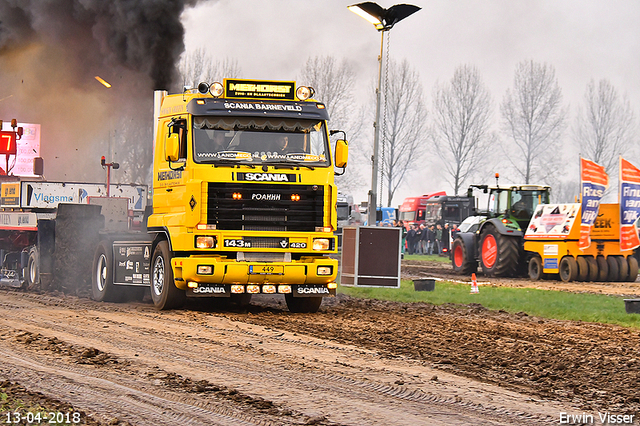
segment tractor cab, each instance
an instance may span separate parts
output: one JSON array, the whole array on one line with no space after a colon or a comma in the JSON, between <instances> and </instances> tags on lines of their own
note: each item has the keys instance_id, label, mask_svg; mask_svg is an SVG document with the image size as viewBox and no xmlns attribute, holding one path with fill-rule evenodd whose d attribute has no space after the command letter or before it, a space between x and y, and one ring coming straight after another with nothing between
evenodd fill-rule
<instances>
[{"instance_id":1,"label":"tractor cab","mask_svg":"<svg viewBox=\"0 0 640 426\"><path fill-rule=\"evenodd\" d=\"M522 230L526 228L536 208L540 204L545 204L549 203L549 199L550 187L543 185L512 185L502 187L498 186L489 188L490 192L488 207L489 217L503 217L503 222L506 226L515 225Z\"/></svg>"}]
</instances>

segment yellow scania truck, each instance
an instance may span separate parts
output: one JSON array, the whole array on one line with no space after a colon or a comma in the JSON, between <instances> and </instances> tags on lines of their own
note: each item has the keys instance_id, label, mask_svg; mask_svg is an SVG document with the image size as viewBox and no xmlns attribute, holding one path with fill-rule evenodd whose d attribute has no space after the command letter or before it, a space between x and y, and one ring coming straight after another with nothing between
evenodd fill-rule
<instances>
[{"instance_id":1,"label":"yellow scania truck","mask_svg":"<svg viewBox=\"0 0 640 426\"><path fill-rule=\"evenodd\" d=\"M252 294L283 294L290 312L317 312L324 296L335 295L338 268L336 235L337 224L335 175L346 167L348 152L345 132L329 130L327 124L329 117L325 105L312 99L313 89L290 82L225 79L223 83L201 84L195 89L178 94L156 91L154 95L154 116L153 175L151 202L138 229L98 230L96 223L127 223L126 216L133 213L125 201L110 203L106 197L74 197L79 204L101 204L97 206L50 204L46 212L17 204L7 215L33 213L30 229L24 228L24 244L11 244L13 265L3 265L3 269L13 269L12 282L29 286L59 269L56 265L71 264L78 270L83 256L92 251L91 292L93 298L100 301L118 301L133 297L140 298L149 288L154 305L161 310L180 307L188 297L222 297L241 305L248 304ZM71 263L57 258L74 249L74 241L61 248L61 238L78 228L77 221L83 221L83 240L88 240L87 233L93 232L94 250L83 247ZM97 213L107 220L92 222L84 219ZM337 133L343 136L334 143L333 155L329 136ZM25 194L14 184L19 193L15 199L22 199ZM123 212L124 219L117 219L118 211ZM6 235L16 235L13 227ZM64 216L74 220L63 222Z\"/></svg>"},{"instance_id":2,"label":"yellow scania truck","mask_svg":"<svg viewBox=\"0 0 640 426\"><path fill-rule=\"evenodd\" d=\"M244 305L254 293L284 294L289 310L296 312L316 312L324 296L335 294L338 263L332 254L337 252L337 241L333 233L337 226L336 202L337 190L334 184L334 167L345 168L347 160L347 141L338 139L332 159L327 121L329 117L324 104L311 99L313 89L303 86L296 88L295 82L233 80L227 78L224 83L200 84L197 90L175 95L155 92L155 112L157 120L153 169L153 213L148 220L148 232L155 235L150 266L152 299L158 308L165 309L180 305L186 296L229 297Z\"/></svg>"}]
</instances>

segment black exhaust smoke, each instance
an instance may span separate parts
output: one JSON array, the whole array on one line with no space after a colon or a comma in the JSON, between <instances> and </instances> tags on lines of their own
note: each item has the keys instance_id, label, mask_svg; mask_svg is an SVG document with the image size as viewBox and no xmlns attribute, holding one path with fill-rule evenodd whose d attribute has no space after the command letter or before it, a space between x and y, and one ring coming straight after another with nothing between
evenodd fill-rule
<instances>
[{"instance_id":1,"label":"black exhaust smoke","mask_svg":"<svg viewBox=\"0 0 640 426\"><path fill-rule=\"evenodd\" d=\"M180 18L185 6L195 5L196 0L0 0L0 56L26 48L33 43L57 46L71 52L79 60L72 62L75 67L89 75L120 66L149 76L153 89L168 89L176 76L176 63L184 48L183 40L184 30Z\"/></svg>"},{"instance_id":2,"label":"black exhaust smoke","mask_svg":"<svg viewBox=\"0 0 640 426\"><path fill-rule=\"evenodd\" d=\"M42 132L40 154L45 160L44 172L48 180L71 181L103 181L104 173L99 164L100 156L105 155L109 161L118 161L123 167L113 177L115 183L150 183L153 90L160 89L174 91L180 87L176 66L184 47L181 16L185 8L194 6L197 0L0 0L0 119L16 118L21 122L41 124ZM111 83L109 90L97 81L96 75Z\"/></svg>"}]
</instances>

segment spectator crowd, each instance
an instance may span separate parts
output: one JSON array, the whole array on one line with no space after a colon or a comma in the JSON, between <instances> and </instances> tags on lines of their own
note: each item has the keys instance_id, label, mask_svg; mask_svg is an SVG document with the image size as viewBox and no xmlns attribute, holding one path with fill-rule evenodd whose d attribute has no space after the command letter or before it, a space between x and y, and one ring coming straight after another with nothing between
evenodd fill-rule
<instances>
[{"instance_id":1,"label":"spectator crowd","mask_svg":"<svg viewBox=\"0 0 640 426\"><path fill-rule=\"evenodd\" d=\"M403 240L406 240L406 250L408 254L436 255L447 254L450 248L450 243L459 231L457 225L450 226L448 223L443 226L439 224L435 225L415 224L410 224L406 230L406 234ZM401 221L398 225L404 227Z\"/></svg>"}]
</instances>

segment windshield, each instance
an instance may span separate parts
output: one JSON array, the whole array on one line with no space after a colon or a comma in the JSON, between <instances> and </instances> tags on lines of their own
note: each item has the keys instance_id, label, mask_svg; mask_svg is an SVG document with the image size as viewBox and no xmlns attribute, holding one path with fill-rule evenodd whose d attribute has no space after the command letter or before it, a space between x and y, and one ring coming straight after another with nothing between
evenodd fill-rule
<instances>
[{"instance_id":1,"label":"windshield","mask_svg":"<svg viewBox=\"0 0 640 426\"><path fill-rule=\"evenodd\" d=\"M440 217L441 207L442 206L438 203L428 203L425 207L425 221L429 222L430 223L436 223Z\"/></svg>"},{"instance_id":2,"label":"windshield","mask_svg":"<svg viewBox=\"0 0 640 426\"><path fill-rule=\"evenodd\" d=\"M528 190L521 190L511 192L511 214L518 219L530 219L538 204L549 204L548 191Z\"/></svg>"},{"instance_id":3,"label":"windshield","mask_svg":"<svg viewBox=\"0 0 640 426\"><path fill-rule=\"evenodd\" d=\"M449 223L456 223L460 222L461 217L461 209L459 205L455 204L449 204L444 207L443 214L443 218L444 222Z\"/></svg>"},{"instance_id":4,"label":"windshield","mask_svg":"<svg viewBox=\"0 0 640 426\"><path fill-rule=\"evenodd\" d=\"M203 117L194 117L193 124L194 146L194 160L198 163L236 162L246 164L302 164L310 166L328 166L330 157L324 121L271 118Z\"/></svg>"},{"instance_id":5,"label":"windshield","mask_svg":"<svg viewBox=\"0 0 640 426\"><path fill-rule=\"evenodd\" d=\"M399 214L399 219L403 221L413 221L415 220L416 212L414 211L400 211Z\"/></svg>"}]
</instances>

